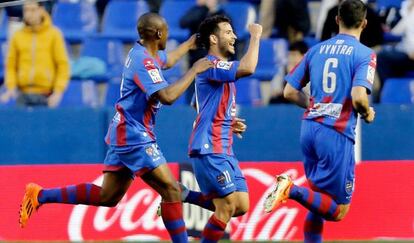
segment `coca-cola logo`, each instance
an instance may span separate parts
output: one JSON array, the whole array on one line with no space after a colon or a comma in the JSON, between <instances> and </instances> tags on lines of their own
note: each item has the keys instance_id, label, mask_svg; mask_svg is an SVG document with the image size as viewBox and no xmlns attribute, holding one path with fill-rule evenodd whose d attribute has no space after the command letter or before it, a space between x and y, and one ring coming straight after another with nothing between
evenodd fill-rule
<instances>
[{"instance_id":1,"label":"coca-cola logo","mask_svg":"<svg viewBox=\"0 0 414 243\"><path fill-rule=\"evenodd\" d=\"M275 187L275 175L270 174L263 170L255 168L246 168L242 170L247 180L250 187L250 209L243 217L233 218L231 222L232 229L231 234L231 239L244 240L287 240L292 239L299 229L297 225L300 206L283 206L269 214L265 214L263 208L264 201L269 192ZM306 181L306 177L303 175L299 175L298 169L290 169L279 173L289 174L296 185L303 185Z\"/></svg>"},{"instance_id":2,"label":"coca-cola logo","mask_svg":"<svg viewBox=\"0 0 414 243\"><path fill-rule=\"evenodd\" d=\"M161 217L155 215L161 198L155 191L146 187L140 187L136 190L129 190L117 207L111 208L80 205L75 206L69 218L68 233L70 241L97 240L103 239L108 240L114 239L129 240L164 240L169 238ZM283 206L268 215L263 212L263 203L268 192L272 190L275 182L274 175L260 169L250 167L242 169L250 188L250 210L244 216L232 219L227 229L230 233L230 238L236 240L285 240L292 239L298 230L297 223L300 206ZM202 231L212 212L200 208L194 205L184 204L184 219L189 230ZM182 182L190 188L199 189L192 172L182 171L181 176ZM299 175L298 170L293 169L280 172L289 174L297 185L303 185L306 180L304 175ZM103 175L95 180L93 184L102 185Z\"/></svg>"},{"instance_id":3,"label":"coca-cola logo","mask_svg":"<svg viewBox=\"0 0 414 243\"><path fill-rule=\"evenodd\" d=\"M161 217L156 215L158 205L161 200L160 196L153 190L147 188L143 188L134 192L131 190L127 193L115 208L86 206L80 205L75 206L69 218L68 229L68 233L70 241L78 241L94 239L111 239L134 240L154 240L167 239L168 235L166 231ZM99 176L93 183L98 185L102 185L103 176Z\"/></svg>"}]
</instances>

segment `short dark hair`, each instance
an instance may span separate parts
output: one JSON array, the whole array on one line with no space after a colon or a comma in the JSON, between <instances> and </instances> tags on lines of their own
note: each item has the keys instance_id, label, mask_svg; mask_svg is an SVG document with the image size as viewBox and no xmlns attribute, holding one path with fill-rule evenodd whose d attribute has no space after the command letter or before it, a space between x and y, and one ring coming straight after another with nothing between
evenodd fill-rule
<instances>
[{"instance_id":1,"label":"short dark hair","mask_svg":"<svg viewBox=\"0 0 414 243\"><path fill-rule=\"evenodd\" d=\"M360 0L345 0L340 3L338 10L338 15L341 19L345 27L350 28L356 28L360 26L362 22L366 17L367 10L367 6Z\"/></svg>"},{"instance_id":2,"label":"short dark hair","mask_svg":"<svg viewBox=\"0 0 414 243\"><path fill-rule=\"evenodd\" d=\"M221 23L225 22L231 24L231 20L227 17L223 15L212 15L214 16L207 17L200 25L198 29L197 38L197 45L199 48L203 48L208 50L210 47L210 43L209 36L212 34L217 32L219 28L218 26L220 22Z\"/></svg>"},{"instance_id":3,"label":"short dark hair","mask_svg":"<svg viewBox=\"0 0 414 243\"><path fill-rule=\"evenodd\" d=\"M296 41L298 42L294 42L289 45L289 51L296 51L300 52L303 55L307 52L309 48L306 42L302 41Z\"/></svg>"}]
</instances>

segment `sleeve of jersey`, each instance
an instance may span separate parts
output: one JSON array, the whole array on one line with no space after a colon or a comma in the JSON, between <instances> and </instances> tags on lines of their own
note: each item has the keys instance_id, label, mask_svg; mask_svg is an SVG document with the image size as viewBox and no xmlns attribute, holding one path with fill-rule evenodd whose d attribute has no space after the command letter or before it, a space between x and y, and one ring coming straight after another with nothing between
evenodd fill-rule
<instances>
[{"instance_id":1,"label":"sleeve of jersey","mask_svg":"<svg viewBox=\"0 0 414 243\"><path fill-rule=\"evenodd\" d=\"M309 74L309 66L307 60L307 55L305 55L303 59L286 75L285 80L293 87L298 90L301 90L310 81Z\"/></svg>"},{"instance_id":2,"label":"sleeve of jersey","mask_svg":"<svg viewBox=\"0 0 414 243\"><path fill-rule=\"evenodd\" d=\"M216 61L214 67L207 70L206 72L208 77L207 77L210 81L221 82L235 82L236 78L237 70L239 66L239 62L237 61L230 61L232 62L224 61Z\"/></svg>"},{"instance_id":3,"label":"sleeve of jersey","mask_svg":"<svg viewBox=\"0 0 414 243\"><path fill-rule=\"evenodd\" d=\"M359 65L358 65L354 75L353 82L353 87L357 86L361 86L367 88L369 94L370 93L371 93L372 86L374 81L376 68L376 55L375 53L371 53L370 55L364 58L363 59Z\"/></svg>"},{"instance_id":4,"label":"sleeve of jersey","mask_svg":"<svg viewBox=\"0 0 414 243\"><path fill-rule=\"evenodd\" d=\"M159 61L160 59L161 68L164 69L167 62L167 53L164 51L158 51Z\"/></svg>"},{"instance_id":5,"label":"sleeve of jersey","mask_svg":"<svg viewBox=\"0 0 414 243\"><path fill-rule=\"evenodd\" d=\"M154 59L150 58L146 58L142 60L141 59L141 63L136 63L134 78L134 81L143 92L147 94L148 97L160 90L168 86L168 84L162 74L161 70L155 64Z\"/></svg>"}]
</instances>

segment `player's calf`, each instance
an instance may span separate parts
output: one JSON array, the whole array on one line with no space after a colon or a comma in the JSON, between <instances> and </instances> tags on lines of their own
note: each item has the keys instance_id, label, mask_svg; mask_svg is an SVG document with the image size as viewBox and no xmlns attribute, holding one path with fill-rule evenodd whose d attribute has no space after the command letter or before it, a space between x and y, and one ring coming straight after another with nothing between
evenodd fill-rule
<instances>
[{"instance_id":1,"label":"player's calf","mask_svg":"<svg viewBox=\"0 0 414 243\"><path fill-rule=\"evenodd\" d=\"M350 205L351 204L339 204L338 206L339 210L338 214L336 216L333 220L334 221L339 221L343 220L349 211Z\"/></svg>"}]
</instances>

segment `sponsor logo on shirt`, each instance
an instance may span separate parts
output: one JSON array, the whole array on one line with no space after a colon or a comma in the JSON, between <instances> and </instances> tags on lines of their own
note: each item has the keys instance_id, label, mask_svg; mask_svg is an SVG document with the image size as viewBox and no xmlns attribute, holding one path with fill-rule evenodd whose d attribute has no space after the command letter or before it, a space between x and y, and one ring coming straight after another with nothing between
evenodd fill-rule
<instances>
[{"instance_id":1,"label":"sponsor logo on shirt","mask_svg":"<svg viewBox=\"0 0 414 243\"><path fill-rule=\"evenodd\" d=\"M218 61L216 64L216 68L227 70L230 70L231 66L232 66L233 62L222 61Z\"/></svg>"},{"instance_id":2,"label":"sponsor logo on shirt","mask_svg":"<svg viewBox=\"0 0 414 243\"><path fill-rule=\"evenodd\" d=\"M150 69L152 70L148 70L148 72L153 82L154 83L158 83L163 82L163 80L160 74L158 69Z\"/></svg>"},{"instance_id":3,"label":"sponsor logo on shirt","mask_svg":"<svg viewBox=\"0 0 414 243\"><path fill-rule=\"evenodd\" d=\"M310 109L309 114L309 116L316 116L314 117L321 116L326 116L333 117L337 119L340 116L342 108L342 104L332 103L317 103Z\"/></svg>"},{"instance_id":4,"label":"sponsor logo on shirt","mask_svg":"<svg viewBox=\"0 0 414 243\"><path fill-rule=\"evenodd\" d=\"M154 83L158 83L163 82L163 80L159 71L152 58L145 58L143 62L145 68L150 76L150 77L153 82Z\"/></svg>"}]
</instances>

